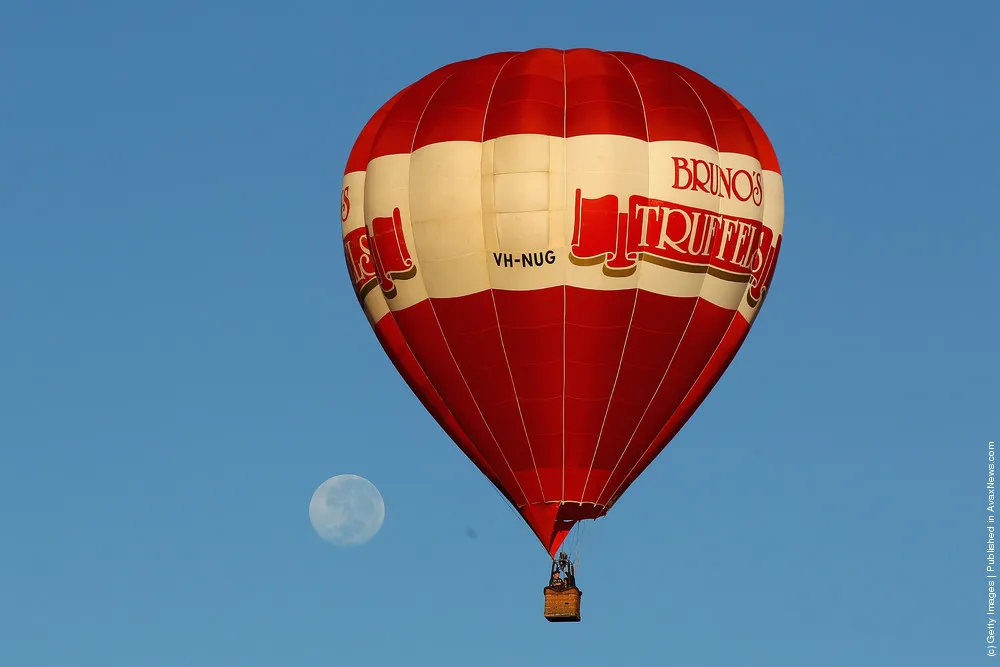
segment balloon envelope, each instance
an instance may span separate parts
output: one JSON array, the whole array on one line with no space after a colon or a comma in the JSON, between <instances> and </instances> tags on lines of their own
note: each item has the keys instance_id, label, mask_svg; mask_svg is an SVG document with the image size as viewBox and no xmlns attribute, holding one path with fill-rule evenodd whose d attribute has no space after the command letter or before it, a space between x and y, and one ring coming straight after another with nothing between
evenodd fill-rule
<instances>
[{"instance_id":1,"label":"balloon envelope","mask_svg":"<svg viewBox=\"0 0 1000 667\"><path fill-rule=\"evenodd\" d=\"M743 342L765 296L780 248L783 219L783 188L778 162L767 136L749 111L723 89L681 65L623 52L539 49L490 55L441 67L393 96L363 128L348 159L343 182L341 214L346 261L354 288L380 343L410 387L451 438L520 513L549 553L554 554L575 522L602 516L680 429L716 383Z\"/></svg>"}]
</instances>

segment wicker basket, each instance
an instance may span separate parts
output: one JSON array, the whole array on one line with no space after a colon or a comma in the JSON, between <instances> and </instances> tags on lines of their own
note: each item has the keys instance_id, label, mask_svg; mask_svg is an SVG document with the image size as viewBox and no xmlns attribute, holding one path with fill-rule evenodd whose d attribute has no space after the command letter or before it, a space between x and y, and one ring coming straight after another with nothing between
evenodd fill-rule
<instances>
[{"instance_id":1,"label":"wicker basket","mask_svg":"<svg viewBox=\"0 0 1000 667\"><path fill-rule=\"evenodd\" d=\"M580 611L580 602L582 593L576 586L565 588L545 587L544 592L545 601L544 614L545 618L551 622L579 622L581 618Z\"/></svg>"}]
</instances>

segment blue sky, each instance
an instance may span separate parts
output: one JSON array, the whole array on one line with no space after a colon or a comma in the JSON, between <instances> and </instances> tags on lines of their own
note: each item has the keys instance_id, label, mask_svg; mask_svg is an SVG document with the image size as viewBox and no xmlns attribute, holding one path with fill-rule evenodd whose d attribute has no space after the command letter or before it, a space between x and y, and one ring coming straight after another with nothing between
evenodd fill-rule
<instances>
[{"instance_id":1,"label":"blue sky","mask_svg":"<svg viewBox=\"0 0 1000 667\"><path fill-rule=\"evenodd\" d=\"M992 211L997 150L996 3L686 3L508 2L502 3L170 2L40 3L6 0L0 26L0 664L21 667L354 665L669 664L716 666L971 665L986 661L986 448L1000 436L997 414L997 228ZM772 292L742 352L696 416L608 515L587 530L580 567L584 622L552 626L540 616L548 559L534 537L427 415L388 363L355 302L343 264L338 213L341 174L351 143L371 113L396 90L451 60L537 45L629 50L691 66L742 99L769 132L782 164L786 191L785 238ZM368 545L338 550L312 533L306 510L315 486L339 472L363 475L378 485L386 501L386 525Z\"/></svg>"}]
</instances>

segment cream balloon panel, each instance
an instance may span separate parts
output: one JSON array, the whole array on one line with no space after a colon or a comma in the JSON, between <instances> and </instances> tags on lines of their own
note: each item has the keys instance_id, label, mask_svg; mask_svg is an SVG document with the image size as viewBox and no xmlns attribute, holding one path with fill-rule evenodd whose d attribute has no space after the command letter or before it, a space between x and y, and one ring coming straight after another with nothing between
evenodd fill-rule
<instances>
[{"instance_id":1,"label":"cream balloon panel","mask_svg":"<svg viewBox=\"0 0 1000 667\"><path fill-rule=\"evenodd\" d=\"M346 246L348 240L356 230L366 228L365 197L366 172L357 171L345 174L342 186L342 235ZM376 285L364 292L363 309L373 328L389 311L388 302L383 293ZM348 267L352 280L356 280L354 273L359 270L369 274L374 273L374 266L367 251L371 249L367 247L360 253L356 247L353 253L346 247ZM361 266L351 266L360 262Z\"/></svg>"},{"instance_id":2,"label":"cream balloon panel","mask_svg":"<svg viewBox=\"0 0 1000 667\"><path fill-rule=\"evenodd\" d=\"M784 216L784 199L783 180L779 173L768 170L763 172L763 188L765 195L762 205L762 222L772 232L771 247L775 246L783 232ZM760 308L762 302L758 302L751 306L745 297L740 301L739 312L749 324L752 324ZM762 254L768 250L762 248Z\"/></svg>"},{"instance_id":3,"label":"cream balloon panel","mask_svg":"<svg viewBox=\"0 0 1000 667\"><path fill-rule=\"evenodd\" d=\"M578 191L585 200L615 195L620 213L629 214L629 197L636 195L749 220L760 221L774 232L775 240L783 227L783 188L780 174L763 171L761 204L689 189L674 189L677 176L675 158L755 173L761 172L757 160L741 154L721 153L700 144L685 142L648 142L620 136L594 135L566 139L537 135L515 135L484 142L448 142L427 146L411 154L379 157L369 163L367 173L346 174L344 183L363 206L352 208L344 225L344 233L388 215L399 208L405 244L416 267L416 279L395 281L396 295L389 302L377 288L368 292L364 306L375 322L389 309L400 310L428 298L462 296L487 289L532 290L564 284L599 290L641 288L658 294L701 297L726 308L738 307L749 322L757 311L744 299L749 283L721 278L710 273L685 271L660 263L637 261L634 270L608 276L600 263L589 265L569 261L575 226ZM522 259L527 255L532 265L526 267Z\"/></svg>"}]
</instances>

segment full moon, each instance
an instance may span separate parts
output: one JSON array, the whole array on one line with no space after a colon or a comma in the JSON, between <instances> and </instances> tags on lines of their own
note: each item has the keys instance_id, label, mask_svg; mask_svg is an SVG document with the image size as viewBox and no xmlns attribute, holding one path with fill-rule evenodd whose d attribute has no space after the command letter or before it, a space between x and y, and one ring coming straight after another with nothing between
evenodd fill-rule
<instances>
[{"instance_id":1,"label":"full moon","mask_svg":"<svg viewBox=\"0 0 1000 667\"><path fill-rule=\"evenodd\" d=\"M368 542L380 529L384 520L385 510L383 499L376 487L366 479L356 475L346 474L332 477L321 484L314 493L309 504L309 519L316 533L324 540L338 546L357 546Z\"/></svg>"}]
</instances>

